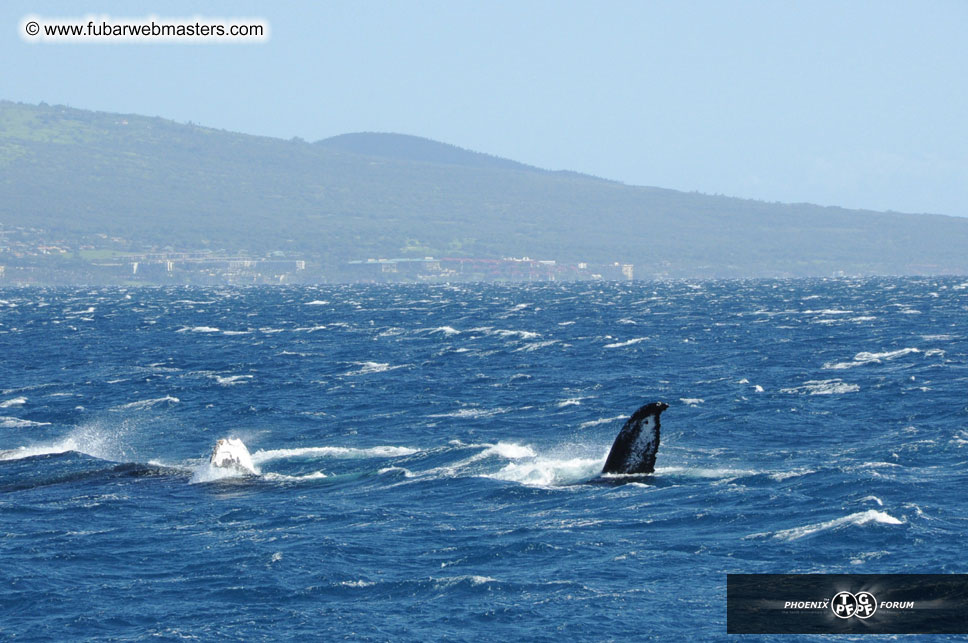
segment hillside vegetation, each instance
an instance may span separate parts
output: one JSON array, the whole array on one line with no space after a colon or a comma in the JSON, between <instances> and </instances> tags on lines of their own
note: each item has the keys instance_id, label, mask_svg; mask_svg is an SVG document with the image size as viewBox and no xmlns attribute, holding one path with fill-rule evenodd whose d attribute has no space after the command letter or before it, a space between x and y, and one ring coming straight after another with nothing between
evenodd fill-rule
<instances>
[{"instance_id":1,"label":"hillside vegetation","mask_svg":"<svg viewBox=\"0 0 968 643\"><path fill-rule=\"evenodd\" d=\"M57 239L78 239L100 234L124 238L129 248L215 249L261 256L271 252L306 258L327 271L349 260L371 257L442 256L487 257L523 256L570 261L635 263L637 276L825 276L841 271L850 274L968 273L968 219L931 215L910 215L761 202L648 187L635 187L569 172L552 172L416 137L388 134L350 134L314 143L245 135L157 118L0 102L0 225L39 228Z\"/></svg>"}]
</instances>

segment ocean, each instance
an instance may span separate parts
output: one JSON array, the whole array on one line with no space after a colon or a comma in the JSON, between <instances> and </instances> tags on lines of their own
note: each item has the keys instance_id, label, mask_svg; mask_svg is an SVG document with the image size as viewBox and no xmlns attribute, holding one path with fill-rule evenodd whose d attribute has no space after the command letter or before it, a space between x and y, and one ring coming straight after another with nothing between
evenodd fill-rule
<instances>
[{"instance_id":1,"label":"ocean","mask_svg":"<svg viewBox=\"0 0 968 643\"><path fill-rule=\"evenodd\" d=\"M5 288L0 297L0 640L45 640L572 640L725 639L726 573L963 573L968 510L968 281L957 277L795 280L213 288ZM666 401L655 475L592 485L624 420L644 403ZM239 437L251 452L257 476L209 465L209 454L222 437Z\"/></svg>"}]
</instances>

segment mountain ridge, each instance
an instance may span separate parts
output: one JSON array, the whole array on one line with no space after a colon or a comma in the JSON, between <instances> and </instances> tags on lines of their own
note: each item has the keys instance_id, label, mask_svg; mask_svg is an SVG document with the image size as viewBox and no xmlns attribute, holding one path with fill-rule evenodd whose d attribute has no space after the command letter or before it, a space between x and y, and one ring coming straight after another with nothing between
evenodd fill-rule
<instances>
[{"instance_id":1,"label":"mountain ridge","mask_svg":"<svg viewBox=\"0 0 968 643\"><path fill-rule=\"evenodd\" d=\"M229 253L260 256L270 252L307 259L322 280L338 279L339 267L356 258L429 256L486 257L530 256L557 261L634 262L637 277L734 277L968 273L968 220L944 215L887 213L805 204L782 204L624 184L570 172L550 171L414 136L361 133L338 136L312 143L243 134L151 117L0 101L0 226L46 230L52 241L97 246L99 235L121 238L117 248L134 252L167 247L181 250L216 249Z\"/></svg>"}]
</instances>

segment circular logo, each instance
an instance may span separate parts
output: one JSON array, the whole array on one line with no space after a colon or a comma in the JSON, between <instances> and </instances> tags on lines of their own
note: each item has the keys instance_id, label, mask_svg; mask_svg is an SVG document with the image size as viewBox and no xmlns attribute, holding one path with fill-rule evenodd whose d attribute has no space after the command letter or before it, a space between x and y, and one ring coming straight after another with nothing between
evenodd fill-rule
<instances>
[{"instance_id":1,"label":"circular logo","mask_svg":"<svg viewBox=\"0 0 968 643\"><path fill-rule=\"evenodd\" d=\"M835 595L831 603L831 608L836 617L845 619L851 617L855 614L857 606L857 601L852 593L844 591Z\"/></svg>"},{"instance_id":2,"label":"circular logo","mask_svg":"<svg viewBox=\"0 0 968 643\"><path fill-rule=\"evenodd\" d=\"M876 599L871 593L864 591L854 594L844 591L836 594L831 602L831 609L838 618L846 619L855 616L862 619L866 619L873 615L877 608Z\"/></svg>"},{"instance_id":3,"label":"circular logo","mask_svg":"<svg viewBox=\"0 0 968 643\"><path fill-rule=\"evenodd\" d=\"M877 602L875 597L869 592L859 592L854 595L857 604L855 614L858 618L866 619L873 615L877 608Z\"/></svg>"}]
</instances>

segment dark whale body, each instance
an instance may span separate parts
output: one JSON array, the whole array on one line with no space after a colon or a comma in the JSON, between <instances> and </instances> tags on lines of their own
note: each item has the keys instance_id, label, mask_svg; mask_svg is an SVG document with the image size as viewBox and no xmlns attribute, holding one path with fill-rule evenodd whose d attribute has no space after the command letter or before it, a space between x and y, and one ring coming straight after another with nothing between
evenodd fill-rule
<instances>
[{"instance_id":1,"label":"dark whale body","mask_svg":"<svg viewBox=\"0 0 968 643\"><path fill-rule=\"evenodd\" d=\"M654 472L656 456L660 439L660 414L668 408L668 404L661 402L653 402L643 406L633 413L617 436L609 453L601 474L649 474Z\"/></svg>"}]
</instances>

